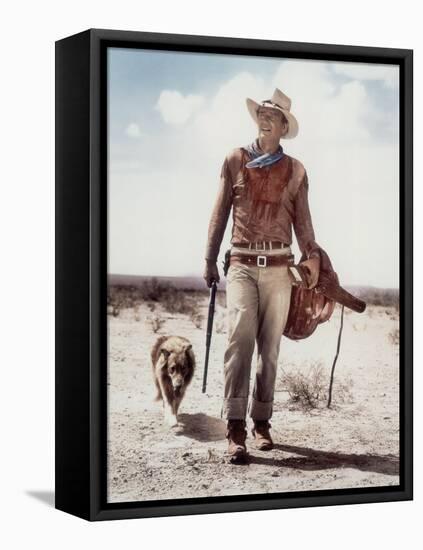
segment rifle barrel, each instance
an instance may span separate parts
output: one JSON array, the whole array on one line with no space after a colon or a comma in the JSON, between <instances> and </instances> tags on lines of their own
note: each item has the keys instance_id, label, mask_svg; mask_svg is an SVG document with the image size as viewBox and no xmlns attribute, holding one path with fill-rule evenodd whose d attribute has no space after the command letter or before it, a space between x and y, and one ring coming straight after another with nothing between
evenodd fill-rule
<instances>
[{"instance_id":1,"label":"rifle barrel","mask_svg":"<svg viewBox=\"0 0 423 550\"><path fill-rule=\"evenodd\" d=\"M215 299L217 287L216 281L212 281L210 296L210 300L208 312L207 332L206 337L206 350L204 371L203 378L202 393L205 393L206 389L209 357L210 346L213 326L213 321L215 305Z\"/></svg>"}]
</instances>

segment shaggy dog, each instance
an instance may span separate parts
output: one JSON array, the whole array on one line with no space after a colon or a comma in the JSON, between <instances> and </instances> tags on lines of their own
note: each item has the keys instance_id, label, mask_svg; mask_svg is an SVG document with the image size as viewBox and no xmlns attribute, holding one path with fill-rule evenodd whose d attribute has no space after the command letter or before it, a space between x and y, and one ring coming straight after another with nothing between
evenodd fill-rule
<instances>
[{"instance_id":1,"label":"shaggy dog","mask_svg":"<svg viewBox=\"0 0 423 550\"><path fill-rule=\"evenodd\" d=\"M156 400L162 400L164 407L164 419L171 427L177 425L177 415L179 407L187 388L193 377L195 365L195 358L192 348L192 344L185 338L177 336L161 336L154 345L151 352L154 379L158 392Z\"/></svg>"}]
</instances>

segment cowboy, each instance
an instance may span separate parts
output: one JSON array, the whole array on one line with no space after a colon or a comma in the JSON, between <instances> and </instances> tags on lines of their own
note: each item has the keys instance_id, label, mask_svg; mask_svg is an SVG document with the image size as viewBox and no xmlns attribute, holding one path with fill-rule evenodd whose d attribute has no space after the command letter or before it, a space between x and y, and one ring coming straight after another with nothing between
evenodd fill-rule
<instances>
[{"instance_id":1,"label":"cowboy","mask_svg":"<svg viewBox=\"0 0 423 550\"><path fill-rule=\"evenodd\" d=\"M274 392L280 344L289 311L292 281L288 266L291 258L292 226L295 232L299 247L305 259L302 264L309 276L308 280L309 288L314 288L318 281L320 260L319 247L316 242L308 202L308 185L307 174L301 162L286 154L280 144L281 139L292 139L298 134L298 123L291 111L291 100L277 88L271 99L258 103L247 97L247 107L258 128L258 137L251 145L235 149L226 156L221 171L220 186L209 224L204 277L208 286L220 280L217 263L221 243L231 209L233 221L230 256L226 287L228 319L228 341L224 359L224 394L222 412L227 421L228 450L231 461L243 460L247 457L246 440L246 417L248 412L254 424L252 431L256 448L269 451L273 446L269 421L272 415ZM251 363L256 342L257 346L257 370L249 405Z\"/></svg>"}]
</instances>

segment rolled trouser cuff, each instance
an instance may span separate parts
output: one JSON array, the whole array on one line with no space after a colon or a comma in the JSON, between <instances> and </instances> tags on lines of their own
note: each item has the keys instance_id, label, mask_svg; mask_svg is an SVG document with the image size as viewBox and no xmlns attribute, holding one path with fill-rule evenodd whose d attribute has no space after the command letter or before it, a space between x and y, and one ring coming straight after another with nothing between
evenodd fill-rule
<instances>
[{"instance_id":1,"label":"rolled trouser cuff","mask_svg":"<svg viewBox=\"0 0 423 550\"><path fill-rule=\"evenodd\" d=\"M268 402L264 402L258 401L254 398L252 398L250 403L249 412L250 417L254 420L268 420L272 417L273 404L273 400Z\"/></svg>"},{"instance_id":2,"label":"rolled trouser cuff","mask_svg":"<svg viewBox=\"0 0 423 550\"><path fill-rule=\"evenodd\" d=\"M224 398L222 408L222 414L221 416L227 419L236 419L245 420L247 411L248 398L240 397L234 398Z\"/></svg>"}]
</instances>

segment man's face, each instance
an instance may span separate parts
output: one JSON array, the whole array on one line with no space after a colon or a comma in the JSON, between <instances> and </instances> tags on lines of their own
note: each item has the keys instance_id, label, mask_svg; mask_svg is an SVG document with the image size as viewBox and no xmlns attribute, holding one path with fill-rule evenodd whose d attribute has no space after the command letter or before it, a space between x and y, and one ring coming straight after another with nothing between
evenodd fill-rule
<instances>
[{"instance_id":1,"label":"man's face","mask_svg":"<svg viewBox=\"0 0 423 550\"><path fill-rule=\"evenodd\" d=\"M258 133L259 137L272 138L279 141L287 131L288 127L287 123L284 118L282 113L276 109L264 107L260 107L257 114L258 122Z\"/></svg>"}]
</instances>

